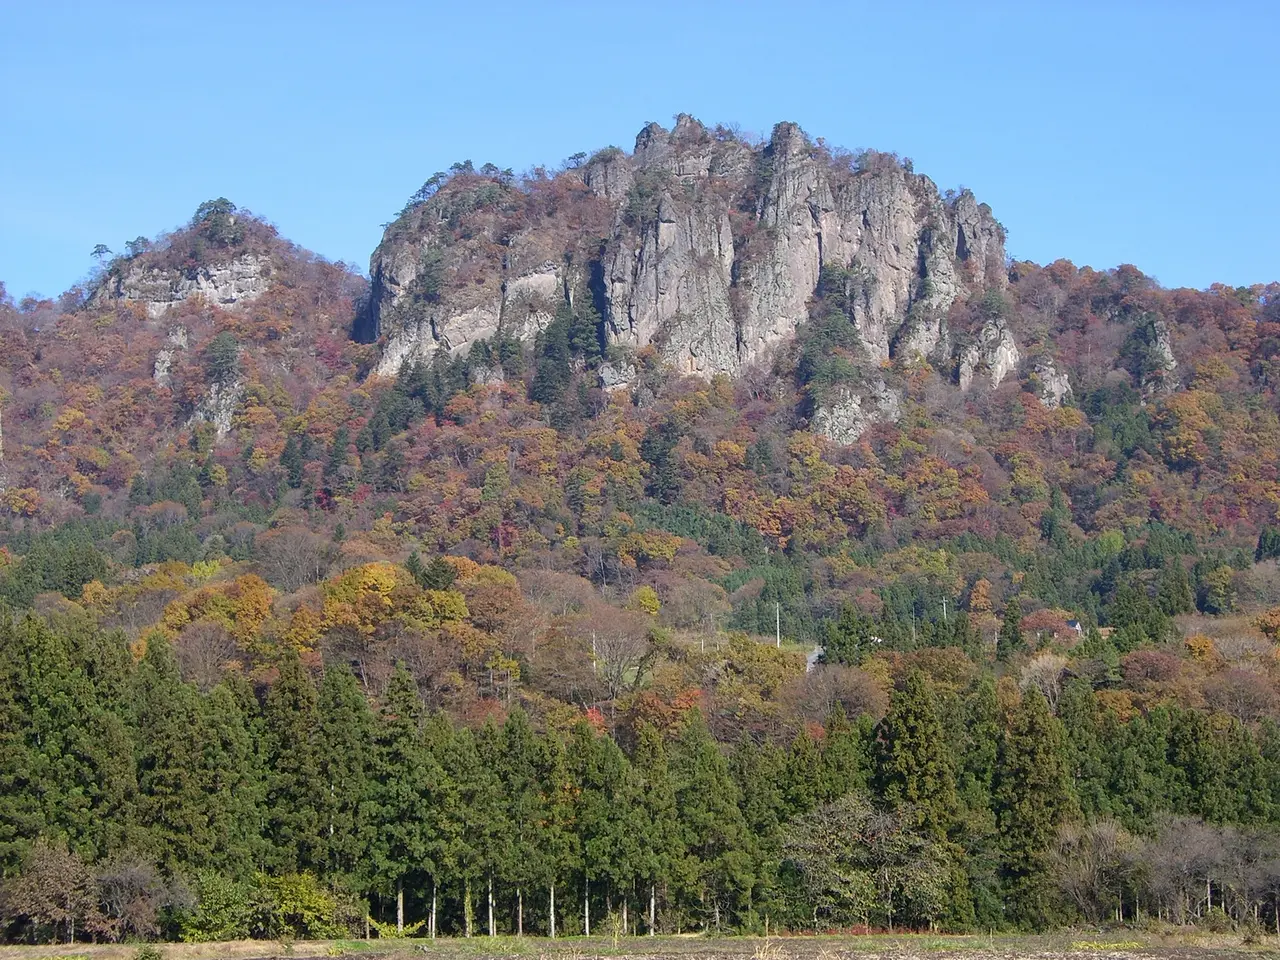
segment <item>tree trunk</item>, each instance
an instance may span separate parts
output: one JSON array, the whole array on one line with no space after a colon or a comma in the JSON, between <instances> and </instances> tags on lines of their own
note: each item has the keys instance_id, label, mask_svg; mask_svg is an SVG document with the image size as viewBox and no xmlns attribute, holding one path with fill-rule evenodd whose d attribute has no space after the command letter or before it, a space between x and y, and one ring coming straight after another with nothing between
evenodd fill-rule
<instances>
[{"instance_id":1,"label":"tree trunk","mask_svg":"<svg viewBox=\"0 0 1280 960\"><path fill-rule=\"evenodd\" d=\"M590 937L590 921L589 898L589 880L584 880L584 935Z\"/></svg>"},{"instance_id":2,"label":"tree trunk","mask_svg":"<svg viewBox=\"0 0 1280 960\"><path fill-rule=\"evenodd\" d=\"M397 935L403 935L404 923L404 907L403 878L397 880Z\"/></svg>"},{"instance_id":3,"label":"tree trunk","mask_svg":"<svg viewBox=\"0 0 1280 960\"><path fill-rule=\"evenodd\" d=\"M651 884L650 897L649 922L649 936L656 936L656 884Z\"/></svg>"},{"instance_id":4,"label":"tree trunk","mask_svg":"<svg viewBox=\"0 0 1280 960\"><path fill-rule=\"evenodd\" d=\"M465 935L468 939L472 936L473 920L473 907L471 895L471 882L469 878L465 881L464 888L464 919Z\"/></svg>"},{"instance_id":5,"label":"tree trunk","mask_svg":"<svg viewBox=\"0 0 1280 960\"><path fill-rule=\"evenodd\" d=\"M555 884L553 881L550 885L549 912L549 931L551 940L556 938L555 896Z\"/></svg>"},{"instance_id":6,"label":"tree trunk","mask_svg":"<svg viewBox=\"0 0 1280 960\"><path fill-rule=\"evenodd\" d=\"M490 874L488 880L488 892L487 896L488 902L488 934L491 938L495 936L494 907L493 884L492 874Z\"/></svg>"},{"instance_id":7,"label":"tree trunk","mask_svg":"<svg viewBox=\"0 0 1280 960\"><path fill-rule=\"evenodd\" d=\"M432 896L430 920L430 933L431 939L435 940L437 933L437 884L436 879L433 874L432 883Z\"/></svg>"},{"instance_id":8,"label":"tree trunk","mask_svg":"<svg viewBox=\"0 0 1280 960\"><path fill-rule=\"evenodd\" d=\"M629 936L628 923L628 906L626 896L623 897L621 911L623 936Z\"/></svg>"},{"instance_id":9,"label":"tree trunk","mask_svg":"<svg viewBox=\"0 0 1280 960\"><path fill-rule=\"evenodd\" d=\"M518 887L517 890L517 936L523 937L523 901L522 888Z\"/></svg>"}]
</instances>

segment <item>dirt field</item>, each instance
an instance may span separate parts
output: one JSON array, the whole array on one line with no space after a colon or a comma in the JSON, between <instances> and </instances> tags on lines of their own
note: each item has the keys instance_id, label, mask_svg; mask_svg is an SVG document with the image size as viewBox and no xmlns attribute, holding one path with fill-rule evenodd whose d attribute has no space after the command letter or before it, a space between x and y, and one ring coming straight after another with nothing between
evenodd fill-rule
<instances>
[{"instance_id":1,"label":"dirt field","mask_svg":"<svg viewBox=\"0 0 1280 960\"><path fill-rule=\"evenodd\" d=\"M507 958L535 958L539 960L591 960L623 957L638 960L1022 960L1208 960L1220 957L1280 958L1280 941L1270 937L1247 945L1238 937L1173 933L1166 935L1124 933L1108 934L1075 931L1043 936L961 936L895 935L784 937L772 939L698 936L611 939L605 938L548 940L543 938L477 937L473 939L275 942L265 941L156 945L164 960L266 960L270 958L356 957L362 960L403 960L423 956L449 960L503 960ZM0 960L134 960L138 945L0 946Z\"/></svg>"}]
</instances>

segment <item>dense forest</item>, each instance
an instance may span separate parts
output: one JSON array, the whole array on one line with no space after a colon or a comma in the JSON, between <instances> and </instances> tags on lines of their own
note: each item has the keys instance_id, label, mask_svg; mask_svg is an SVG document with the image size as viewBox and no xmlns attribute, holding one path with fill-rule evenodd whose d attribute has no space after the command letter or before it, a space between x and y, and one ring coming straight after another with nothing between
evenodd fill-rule
<instances>
[{"instance_id":1,"label":"dense forest","mask_svg":"<svg viewBox=\"0 0 1280 960\"><path fill-rule=\"evenodd\" d=\"M869 363L857 338L850 270L826 263L797 336L736 376L684 377L650 347L629 351L608 339L591 284L559 292L534 336L503 333L375 375L384 344L360 333L369 287L356 272L290 245L264 220L218 199L169 236L137 239L58 300L0 298L0 915L12 941L649 932L871 929L1031 929L1074 923L1162 923L1280 930L1280 287L1166 290L1140 272L1009 261L1007 284L956 299L945 318L958 337L998 324L1016 333L1024 360L1011 376L959 389L956 370L903 355ZM589 234L599 218L576 159L522 176L465 163L431 181L410 204L451 247L423 259L416 295L425 302L493 279L468 274L459 249L500 258L502 235L553 210ZM900 408L842 444L814 429L820 411L875 377L902 396ZM622 388L601 376L606 367L633 371ZM163 302L125 294L168 284ZM647 184L630 187L642 218Z\"/></svg>"}]
</instances>

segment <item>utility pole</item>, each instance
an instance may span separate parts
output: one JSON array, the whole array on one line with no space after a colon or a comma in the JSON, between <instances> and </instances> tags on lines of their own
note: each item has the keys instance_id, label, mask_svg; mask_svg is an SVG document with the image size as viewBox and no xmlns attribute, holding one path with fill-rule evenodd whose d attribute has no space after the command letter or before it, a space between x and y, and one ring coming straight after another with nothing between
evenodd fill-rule
<instances>
[{"instance_id":1,"label":"utility pole","mask_svg":"<svg viewBox=\"0 0 1280 960\"><path fill-rule=\"evenodd\" d=\"M775 626L776 642L775 644L776 648L780 648L780 601L775 601Z\"/></svg>"}]
</instances>

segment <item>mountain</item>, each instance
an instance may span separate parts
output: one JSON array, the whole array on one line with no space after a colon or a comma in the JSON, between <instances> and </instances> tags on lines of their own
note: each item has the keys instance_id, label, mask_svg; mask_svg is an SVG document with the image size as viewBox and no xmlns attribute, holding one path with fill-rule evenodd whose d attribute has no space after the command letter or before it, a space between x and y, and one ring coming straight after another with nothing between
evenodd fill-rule
<instances>
[{"instance_id":1,"label":"mountain","mask_svg":"<svg viewBox=\"0 0 1280 960\"><path fill-rule=\"evenodd\" d=\"M611 148L526 174L463 162L427 180L387 230L364 277L286 241L267 220L218 197L166 236L136 239L58 301L0 299L0 864L6 937L120 937L349 936L375 921L471 932L475 895L493 895L495 929L551 929L532 904L582 900L583 918L649 908L661 929L900 925L986 930L1104 919L1142 906L1181 921L1273 923L1280 797L1280 284L1169 291L1129 264L1105 270L1006 259L1004 229L970 192L943 192L892 154L841 152L783 122L763 144L681 115L671 130L646 125L630 155ZM866 863L885 887L823 880ZM869 822L893 842L862 843Z\"/></svg>"}]
</instances>

